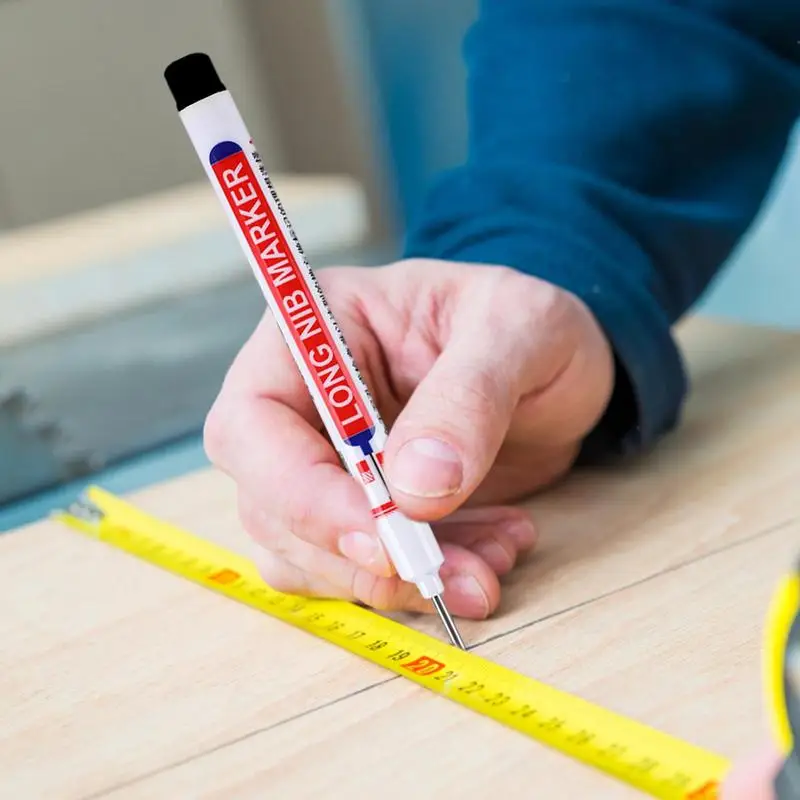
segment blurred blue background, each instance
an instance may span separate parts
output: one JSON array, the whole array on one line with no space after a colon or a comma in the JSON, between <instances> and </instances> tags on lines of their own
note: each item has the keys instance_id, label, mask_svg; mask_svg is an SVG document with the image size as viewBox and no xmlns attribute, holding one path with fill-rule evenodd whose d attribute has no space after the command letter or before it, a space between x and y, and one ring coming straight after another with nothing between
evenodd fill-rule
<instances>
[{"instance_id":1,"label":"blurred blue background","mask_svg":"<svg viewBox=\"0 0 800 800\"><path fill-rule=\"evenodd\" d=\"M254 25L259 14L269 13L271 26L280 28L280 37L267 26L263 36L272 36L273 48L255 43L247 69L269 71L269 62L259 61L289 41L280 57L291 59L291 45L299 42L296 69L287 66L279 81L268 89L278 142L283 124L283 150L276 145L276 160L282 170L305 172L347 170L369 184L375 234L362 249L349 255L362 264L394 256L406 219L415 212L431 179L442 169L460 162L465 150L465 75L461 49L463 37L475 14L476 4L468 0L382 0L343 0L314 6L312 13L302 4L265 13L256 3L242 3L242 18ZM800 267L800 136L796 136L775 184L775 190L758 221L700 305L702 311L757 323L800 327ZM88 481L99 482L112 491L125 492L205 465L198 419L187 432L108 463L99 458L95 474L9 498L0 508L0 531L24 524L73 499ZM313 114L313 100L304 105L297 100L298 92L311 93L330 71L332 62L339 66L342 82L324 88L319 105L350 98L335 132L320 124L303 125L303 115ZM0 460L9 469L26 455L7 444ZM218 366L208 385L213 389L221 378ZM193 162L186 173L195 177ZM374 159L360 158L368 150Z\"/></svg>"},{"instance_id":2,"label":"blurred blue background","mask_svg":"<svg viewBox=\"0 0 800 800\"><path fill-rule=\"evenodd\" d=\"M404 220L416 210L431 178L440 170L458 163L465 151L465 73L461 53L461 42L476 12L476 2L439 0L436 4L417 0L374 3L362 0L351 7L366 30L370 61L379 89L380 112L385 123L389 157L394 171L399 213ZM800 138L799 124L772 192L760 216L720 276L698 306L698 310L750 322L795 327L800 325Z\"/></svg>"},{"instance_id":3,"label":"blurred blue background","mask_svg":"<svg viewBox=\"0 0 800 800\"><path fill-rule=\"evenodd\" d=\"M363 47L377 87L376 97L378 117L382 122L397 203L398 222L402 223L415 212L431 179L441 170L460 163L466 153L465 92L466 74L462 54L463 38L476 14L477 4L474 0L447 0L434 3L415 0L376 3L360 0L350 7L365 34Z\"/></svg>"}]
</instances>

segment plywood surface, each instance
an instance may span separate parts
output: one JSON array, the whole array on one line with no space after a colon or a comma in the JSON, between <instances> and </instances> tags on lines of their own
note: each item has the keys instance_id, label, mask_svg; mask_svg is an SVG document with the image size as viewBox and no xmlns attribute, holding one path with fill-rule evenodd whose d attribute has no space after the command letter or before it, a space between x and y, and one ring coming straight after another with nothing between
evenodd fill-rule
<instances>
[{"instance_id":1,"label":"plywood surface","mask_svg":"<svg viewBox=\"0 0 800 800\"><path fill-rule=\"evenodd\" d=\"M516 734L294 629L47 522L0 537L0 608L0 795L30 798L271 797L486 797L496 790L509 797L633 798L635 793ZM800 545L800 405L800 336L694 321L682 333L695 384L683 424L654 454L623 469L578 474L528 505L542 532L541 548L508 579L503 606L492 620L462 624L462 632L482 655L735 758L764 736L759 677L760 629L769 593ZM134 499L142 508L245 553L250 545L237 526L233 486L211 470L137 493ZM408 623L440 635L433 619L409 618Z\"/></svg>"}]
</instances>

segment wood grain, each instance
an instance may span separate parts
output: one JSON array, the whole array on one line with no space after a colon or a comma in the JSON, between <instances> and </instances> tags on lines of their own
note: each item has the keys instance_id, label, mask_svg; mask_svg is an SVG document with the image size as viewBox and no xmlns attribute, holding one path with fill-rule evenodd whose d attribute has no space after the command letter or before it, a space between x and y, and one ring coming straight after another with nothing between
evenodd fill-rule
<instances>
[{"instance_id":1,"label":"wood grain","mask_svg":"<svg viewBox=\"0 0 800 800\"><path fill-rule=\"evenodd\" d=\"M496 639L479 650L481 655L717 751L736 755L765 735L753 722L761 718L758 666L752 644L758 639L769 588L795 555L800 525L793 524L615 593L589 605ZM210 752L108 793L113 800L156 797L254 798L267 796L315 799L322 796L370 798L443 797L486 798L499 789L504 797L545 798L587 797L617 800L641 795L468 710L396 678L389 682L350 696L311 714L292 719Z\"/></svg>"},{"instance_id":2,"label":"wood grain","mask_svg":"<svg viewBox=\"0 0 800 800\"><path fill-rule=\"evenodd\" d=\"M443 700L309 636L81 537L49 521L0 538L4 580L0 587L0 795L30 798L259 797L440 797L485 797L495 788L510 796L626 798L636 794L465 709ZM527 504L543 535L541 549L507 581L503 608L489 621L462 625L464 636L490 658L734 757L763 737L759 671L760 625L776 577L792 562L800 533L800 406L800 335L693 320L681 332L695 385L681 428L653 453L621 469L582 472ZM135 494L138 506L246 554L251 546L237 524L234 487L215 471L205 471ZM440 635L432 618L402 617L410 624Z\"/></svg>"}]
</instances>

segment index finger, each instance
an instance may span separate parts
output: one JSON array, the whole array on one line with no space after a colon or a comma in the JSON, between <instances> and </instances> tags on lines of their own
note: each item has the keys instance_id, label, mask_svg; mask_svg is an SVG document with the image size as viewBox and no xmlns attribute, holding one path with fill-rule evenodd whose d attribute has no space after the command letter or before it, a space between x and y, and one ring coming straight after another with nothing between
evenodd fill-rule
<instances>
[{"instance_id":1,"label":"index finger","mask_svg":"<svg viewBox=\"0 0 800 800\"><path fill-rule=\"evenodd\" d=\"M361 487L341 466L337 453L321 432L321 424L312 400L274 321L266 316L234 361L207 420L204 433L208 457L279 525L300 537L333 552L338 552L338 539L342 534L357 531L375 534L375 525L366 495Z\"/></svg>"}]
</instances>

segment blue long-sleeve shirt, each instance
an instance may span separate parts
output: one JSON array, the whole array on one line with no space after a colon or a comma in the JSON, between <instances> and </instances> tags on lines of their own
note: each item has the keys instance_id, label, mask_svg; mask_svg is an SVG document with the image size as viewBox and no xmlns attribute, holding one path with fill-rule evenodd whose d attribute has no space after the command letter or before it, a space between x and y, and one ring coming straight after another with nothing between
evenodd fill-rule
<instances>
[{"instance_id":1,"label":"blue long-sleeve shirt","mask_svg":"<svg viewBox=\"0 0 800 800\"><path fill-rule=\"evenodd\" d=\"M800 0L482 0L478 17L465 42L468 83L469 142L466 163L441 176L409 232L405 255L507 265L547 280L576 294L592 309L614 348L618 371L615 392L605 416L586 443L586 454L639 452L677 424L687 390L686 372L671 327L695 303L755 218L786 151L791 129L800 115Z\"/></svg>"}]
</instances>

